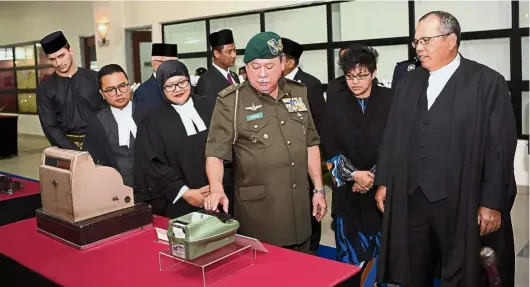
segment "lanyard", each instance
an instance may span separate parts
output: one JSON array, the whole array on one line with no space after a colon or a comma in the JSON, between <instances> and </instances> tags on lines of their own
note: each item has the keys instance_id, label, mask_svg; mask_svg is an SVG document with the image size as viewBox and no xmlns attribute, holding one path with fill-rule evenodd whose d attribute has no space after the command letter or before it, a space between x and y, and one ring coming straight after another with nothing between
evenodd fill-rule
<instances>
[{"instance_id":1,"label":"lanyard","mask_svg":"<svg viewBox=\"0 0 530 287\"><path fill-rule=\"evenodd\" d=\"M365 113L367 108L368 102L368 98L361 98L363 99L356 98L358 102L361 107L363 114Z\"/></svg>"}]
</instances>

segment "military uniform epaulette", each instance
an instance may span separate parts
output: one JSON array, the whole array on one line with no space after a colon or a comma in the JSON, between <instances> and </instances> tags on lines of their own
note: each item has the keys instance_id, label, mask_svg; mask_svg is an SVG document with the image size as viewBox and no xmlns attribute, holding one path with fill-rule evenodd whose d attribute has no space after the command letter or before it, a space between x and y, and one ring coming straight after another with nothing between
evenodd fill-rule
<instances>
[{"instance_id":1,"label":"military uniform epaulette","mask_svg":"<svg viewBox=\"0 0 530 287\"><path fill-rule=\"evenodd\" d=\"M299 85L304 86L304 84L298 81L293 80L285 78L284 78L286 82L291 83L293 83Z\"/></svg>"},{"instance_id":2,"label":"military uniform epaulette","mask_svg":"<svg viewBox=\"0 0 530 287\"><path fill-rule=\"evenodd\" d=\"M218 96L223 98L224 97L240 88L243 85L241 84L235 83L231 85L224 89L220 92L219 91Z\"/></svg>"}]
</instances>

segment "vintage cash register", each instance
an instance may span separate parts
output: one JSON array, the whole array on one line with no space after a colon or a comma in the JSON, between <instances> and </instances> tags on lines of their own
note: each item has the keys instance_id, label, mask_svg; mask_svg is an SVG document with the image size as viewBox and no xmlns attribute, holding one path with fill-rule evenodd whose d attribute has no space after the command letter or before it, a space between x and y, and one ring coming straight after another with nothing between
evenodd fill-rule
<instances>
[{"instance_id":1,"label":"vintage cash register","mask_svg":"<svg viewBox=\"0 0 530 287\"><path fill-rule=\"evenodd\" d=\"M88 152L62 149L55 147L51 147L44 150L42 155L39 173L40 179L42 208L36 211L37 225L38 231L79 249L87 249L108 241L118 238L152 225L153 218L150 206L144 203L135 204L132 188L124 185L123 180L118 171L110 167L96 165Z\"/></svg>"},{"instance_id":2,"label":"vintage cash register","mask_svg":"<svg viewBox=\"0 0 530 287\"><path fill-rule=\"evenodd\" d=\"M177 218L169 221L169 224L167 233L170 245L170 251L173 256L188 260L192 260L221 248L235 242L236 237L236 233L239 227L239 222L233 219L229 214L221 212L213 212L204 210L200 210Z\"/></svg>"}]
</instances>

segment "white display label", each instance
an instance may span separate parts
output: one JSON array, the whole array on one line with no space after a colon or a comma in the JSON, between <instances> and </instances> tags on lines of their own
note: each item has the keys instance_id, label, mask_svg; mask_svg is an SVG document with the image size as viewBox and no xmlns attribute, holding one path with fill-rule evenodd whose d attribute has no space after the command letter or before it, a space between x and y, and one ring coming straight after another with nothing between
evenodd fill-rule
<instances>
[{"instance_id":1,"label":"white display label","mask_svg":"<svg viewBox=\"0 0 530 287\"><path fill-rule=\"evenodd\" d=\"M172 243L172 255L181 258L185 258L185 246L182 244L176 243Z\"/></svg>"}]
</instances>

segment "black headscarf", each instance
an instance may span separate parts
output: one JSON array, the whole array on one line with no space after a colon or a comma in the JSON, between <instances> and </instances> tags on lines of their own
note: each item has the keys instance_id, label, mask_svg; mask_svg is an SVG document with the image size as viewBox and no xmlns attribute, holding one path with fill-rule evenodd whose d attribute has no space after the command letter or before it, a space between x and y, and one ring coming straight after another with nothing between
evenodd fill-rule
<instances>
[{"instance_id":1,"label":"black headscarf","mask_svg":"<svg viewBox=\"0 0 530 287\"><path fill-rule=\"evenodd\" d=\"M175 60L167 60L161 64L158 68L156 72L156 79L158 83L159 88L163 90L166 81L170 78L174 76L184 76L190 79L187 67L182 62Z\"/></svg>"}]
</instances>

